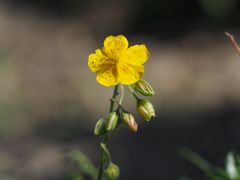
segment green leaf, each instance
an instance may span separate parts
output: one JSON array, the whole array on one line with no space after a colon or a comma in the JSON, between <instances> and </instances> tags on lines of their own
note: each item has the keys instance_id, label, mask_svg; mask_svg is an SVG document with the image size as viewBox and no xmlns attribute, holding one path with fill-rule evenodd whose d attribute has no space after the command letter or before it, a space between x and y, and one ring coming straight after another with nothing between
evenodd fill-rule
<instances>
[{"instance_id":1,"label":"green leaf","mask_svg":"<svg viewBox=\"0 0 240 180\"><path fill-rule=\"evenodd\" d=\"M230 179L225 169L221 168L215 168L214 171L214 176L218 178L219 179L220 178L224 180L230 180Z\"/></svg>"},{"instance_id":2,"label":"green leaf","mask_svg":"<svg viewBox=\"0 0 240 180\"><path fill-rule=\"evenodd\" d=\"M83 176L81 174L74 172L71 172L67 173L64 179L65 180L85 180Z\"/></svg>"},{"instance_id":3,"label":"green leaf","mask_svg":"<svg viewBox=\"0 0 240 180\"><path fill-rule=\"evenodd\" d=\"M240 160L239 155L235 154L232 152L228 153L226 159L225 169L223 168L212 167L207 161L195 153L187 149L182 149L181 151L181 155L188 160L198 167L207 174L206 175L206 176L208 180L240 180Z\"/></svg>"},{"instance_id":4,"label":"green leaf","mask_svg":"<svg viewBox=\"0 0 240 180\"><path fill-rule=\"evenodd\" d=\"M85 154L78 150L77 150L70 152L68 156L69 156L69 157L72 161L76 162L79 167L79 168L83 174L88 175L94 179L96 178L97 170L93 163L91 161Z\"/></svg>"},{"instance_id":5,"label":"green leaf","mask_svg":"<svg viewBox=\"0 0 240 180\"><path fill-rule=\"evenodd\" d=\"M210 163L209 163L203 158L194 152L188 149L184 148L180 150L180 153L182 157L186 159L192 163L200 169L207 174L211 172L212 172L213 168Z\"/></svg>"},{"instance_id":6,"label":"green leaf","mask_svg":"<svg viewBox=\"0 0 240 180\"><path fill-rule=\"evenodd\" d=\"M231 152L227 154L226 165L226 171L231 180L235 180L235 179L239 178L239 174L236 166L236 162L233 152L232 154Z\"/></svg>"}]
</instances>

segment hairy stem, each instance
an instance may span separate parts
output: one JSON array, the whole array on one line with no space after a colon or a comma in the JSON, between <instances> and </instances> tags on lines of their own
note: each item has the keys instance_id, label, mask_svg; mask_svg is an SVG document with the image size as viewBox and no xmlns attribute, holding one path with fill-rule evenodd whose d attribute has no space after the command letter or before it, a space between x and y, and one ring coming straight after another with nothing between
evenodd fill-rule
<instances>
[{"instance_id":1,"label":"hairy stem","mask_svg":"<svg viewBox=\"0 0 240 180\"><path fill-rule=\"evenodd\" d=\"M102 180L104 168L103 166L104 160L104 153L102 149L101 151L100 162L99 166L99 170L97 180ZM110 100L110 104L109 113L113 112L114 108L114 103L116 96L117 98L118 92L118 85L116 85L113 92L112 98ZM102 142L107 148L107 146L109 139L109 133L108 133L104 135L103 142Z\"/></svg>"}]
</instances>

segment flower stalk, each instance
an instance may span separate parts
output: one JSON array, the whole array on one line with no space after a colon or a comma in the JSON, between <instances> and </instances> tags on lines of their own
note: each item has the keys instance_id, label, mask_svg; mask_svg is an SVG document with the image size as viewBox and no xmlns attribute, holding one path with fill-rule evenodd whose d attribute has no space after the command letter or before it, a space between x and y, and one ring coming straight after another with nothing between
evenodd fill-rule
<instances>
[{"instance_id":1,"label":"flower stalk","mask_svg":"<svg viewBox=\"0 0 240 180\"><path fill-rule=\"evenodd\" d=\"M104 151L102 147L101 149L100 162L99 166L99 170L97 180L102 180L104 168ZM118 94L118 89L119 85L116 85L113 92L112 98L110 100L110 104L109 113L113 113L114 109L114 102L116 98L119 93ZM101 145L103 144L105 148L106 147L107 148L108 143L110 135L110 132L109 132L105 134L103 138L103 142L102 141Z\"/></svg>"}]
</instances>

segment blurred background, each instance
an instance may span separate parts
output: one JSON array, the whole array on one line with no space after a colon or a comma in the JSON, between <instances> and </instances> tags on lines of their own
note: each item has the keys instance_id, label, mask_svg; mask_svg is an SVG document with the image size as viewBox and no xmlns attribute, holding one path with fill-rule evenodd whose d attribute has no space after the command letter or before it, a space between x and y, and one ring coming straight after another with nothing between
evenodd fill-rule
<instances>
[{"instance_id":1,"label":"blurred background","mask_svg":"<svg viewBox=\"0 0 240 180\"><path fill-rule=\"evenodd\" d=\"M151 57L147 63L144 78L152 84L156 92L155 96L151 98L157 113L156 118L149 123L137 116L139 124L139 132L134 134L123 128L114 133L109 147L112 153L113 161L121 167L121 175L120 179L129 180L159 179L164 180L174 180L186 176L190 176L194 179L203 179L204 175L200 170L179 156L179 150L183 147L188 148L204 157L215 165L223 165L225 156L228 150L240 150L240 58L223 32L228 31L233 33L240 42L240 0L172 0L166 1L160 0L112 0L0 0L0 180L58 180L63 179L64 171L64 158L67 151L74 149L80 149L85 153L97 164L99 155L99 138L93 136L93 129L97 120L107 114L112 88L104 88L96 82L95 76L87 67L88 55L101 46L105 36L123 34L128 37L130 45L143 43L147 45L151 53ZM123 105L132 112L136 114L135 100L127 92Z\"/></svg>"}]
</instances>

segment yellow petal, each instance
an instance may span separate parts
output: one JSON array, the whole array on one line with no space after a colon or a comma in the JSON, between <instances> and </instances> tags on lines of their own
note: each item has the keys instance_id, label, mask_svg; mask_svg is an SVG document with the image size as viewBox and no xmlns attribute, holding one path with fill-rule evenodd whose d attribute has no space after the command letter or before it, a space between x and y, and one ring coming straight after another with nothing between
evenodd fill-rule
<instances>
[{"instance_id":1,"label":"yellow petal","mask_svg":"<svg viewBox=\"0 0 240 180\"><path fill-rule=\"evenodd\" d=\"M144 72L144 67L141 65L134 65L122 63L119 63L117 67L118 69L118 79L119 83L126 85L128 85L136 83L142 76Z\"/></svg>"},{"instance_id":2,"label":"yellow petal","mask_svg":"<svg viewBox=\"0 0 240 180\"><path fill-rule=\"evenodd\" d=\"M113 60L109 59L106 55L104 55L101 49L97 49L96 52L89 55L88 65L90 69L94 72L96 72L100 71L104 69L109 65L113 64Z\"/></svg>"},{"instance_id":3,"label":"yellow petal","mask_svg":"<svg viewBox=\"0 0 240 180\"><path fill-rule=\"evenodd\" d=\"M130 47L129 47L125 53L127 55L124 58L124 60L128 63L136 65L140 65L144 64L147 60L149 56L149 52L146 46L144 45L135 45Z\"/></svg>"},{"instance_id":4,"label":"yellow petal","mask_svg":"<svg viewBox=\"0 0 240 180\"><path fill-rule=\"evenodd\" d=\"M101 85L109 87L109 86L113 86L117 84L118 84L117 73L116 68L115 66L111 66L103 71L101 71L98 73L96 78L97 80Z\"/></svg>"},{"instance_id":5,"label":"yellow petal","mask_svg":"<svg viewBox=\"0 0 240 180\"><path fill-rule=\"evenodd\" d=\"M128 41L125 36L121 35L117 35L119 36L108 36L104 41L104 50L107 55L111 58L116 59L121 56L122 52L124 52L128 47Z\"/></svg>"}]
</instances>

